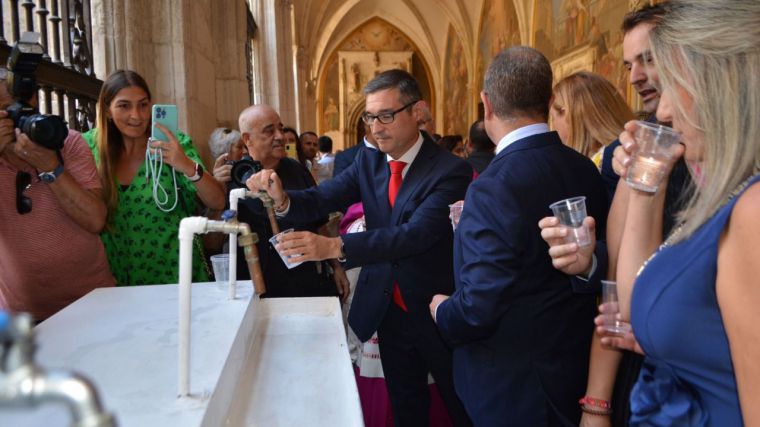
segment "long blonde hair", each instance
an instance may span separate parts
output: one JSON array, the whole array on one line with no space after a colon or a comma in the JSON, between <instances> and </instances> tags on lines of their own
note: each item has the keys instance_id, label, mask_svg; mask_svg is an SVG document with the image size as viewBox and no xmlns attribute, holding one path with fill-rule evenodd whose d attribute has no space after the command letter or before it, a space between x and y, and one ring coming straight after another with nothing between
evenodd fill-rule
<instances>
[{"instance_id":1,"label":"long blonde hair","mask_svg":"<svg viewBox=\"0 0 760 427\"><path fill-rule=\"evenodd\" d=\"M97 124L98 170L103 188L102 195L108 209L107 224L110 224L118 204L118 184L115 170L124 149L123 139L121 133L113 121L109 119L108 114L109 107L114 98L122 89L134 86L143 89L150 100L151 96L147 83L139 74L130 70L117 70L109 75L102 87L99 96L97 106Z\"/></svg>"},{"instance_id":2,"label":"long blonde hair","mask_svg":"<svg viewBox=\"0 0 760 427\"><path fill-rule=\"evenodd\" d=\"M760 2L756 0L675 0L670 3L663 21L651 32L651 50L662 86L662 93L677 102L679 89L685 91L692 100L696 118L691 121L682 105L673 101L673 115L698 129L702 139L703 153L702 170L705 178L678 218L683 228L673 241L682 241L708 220L721 206L732 191L748 178L760 170L760 68Z\"/></svg>"},{"instance_id":3,"label":"long blonde hair","mask_svg":"<svg viewBox=\"0 0 760 427\"><path fill-rule=\"evenodd\" d=\"M635 118L633 113L622 97L611 83L601 76L592 72L580 71L565 77L555 85L553 91L555 97L564 108L568 123L568 140L566 144L585 156L590 157L602 147L617 139L626 122Z\"/></svg>"}]
</instances>

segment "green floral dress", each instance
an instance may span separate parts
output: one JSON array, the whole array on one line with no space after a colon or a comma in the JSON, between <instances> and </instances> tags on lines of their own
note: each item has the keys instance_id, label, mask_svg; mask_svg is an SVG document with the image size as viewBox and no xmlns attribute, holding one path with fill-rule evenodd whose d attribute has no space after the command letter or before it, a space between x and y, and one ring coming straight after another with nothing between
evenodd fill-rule
<instances>
[{"instance_id":1,"label":"green floral dress","mask_svg":"<svg viewBox=\"0 0 760 427\"><path fill-rule=\"evenodd\" d=\"M117 183L119 204L111 222L101 235L111 269L116 279L118 286L177 283L178 279L179 249L178 230L181 219L196 214L196 188L180 171L176 173L179 201L172 212L164 212L158 208L153 199L152 186L146 175L146 166L144 161L133 180L128 186L122 186ZM209 281L209 274L201 252L200 239L196 236L193 252L193 282ZM177 137L182 148L190 159L202 165L202 161L190 137L178 132ZM172 168L165 165L159 181L169 194L169 207L174 203ZM93 153L96 163L99 163L96 128L83 135Z\"/></svg>"}]
</instances>

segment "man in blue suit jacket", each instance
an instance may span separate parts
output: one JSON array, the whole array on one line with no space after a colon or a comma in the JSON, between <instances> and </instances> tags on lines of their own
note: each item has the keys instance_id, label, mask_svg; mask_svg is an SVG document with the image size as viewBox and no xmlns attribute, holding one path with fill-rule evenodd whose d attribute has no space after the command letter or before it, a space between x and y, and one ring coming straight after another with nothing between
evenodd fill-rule
<instances>
[{"instance_id":1,"label":"man in blue suit jacket","mask_svg":"<svg viewBox=\"0 0 760 427\"><path fill-rule=\"evenodd\" d=\"M277 246L284 255L294 255L293 262L336 258L345 260L347 267L363 266L349 315L349 323L358 337L366 342L377 329L384 373L397 426L428 426L430 401L427 375L432 373L454 425L468 425L469 421L453 387L450 351L443 342L428 311L428 303L434 294L453 292L452 231L448 216L448 205L463 198L471 177L471 169L466 163L442 149L428 138L423 138L417 127L419 111L415 108L421 97L417 82L409 73L401 70L390 70L378 75L365 86L366 109L362 119L369 124L380 151L359 150L353 163L343 172L334 178L308 190L284 192L276 173L267 169L253 176L246 184L251 190L267 190L275 202L275 210L289 220L308 222L361 201L364 206L367 231L329 238L306 232L294 232L282 237ZM391 168L401 184L391 186Z\"/></svg>"},{"instance_id":2,"label":"man in blue suit jacket","mask_svg":"<svg viewBox=\"0 0 760 427\"><path fill-rule=\"evenodd\" d=\"M552 72L548 61L536 50L526 47L512 47L496 56L487 71L482 99L484 104L486 130L493 141L499 141L496 156L487 170L475 180L468 191L454 243L456 292L450 297L438 295L431 301L430 309L444 338L454 345L454 385L475 426L523 426L578 425L581 413L577 400L585 394L589 349L596 307L594 289L584 290L572 286L569 276L554 269L537 225L540 219L550 214L549 204L574 196L586 196L588 213L596 219L599 231L604 229L606 202L604 190L598 171L590 160L562 144L556 132L550 132L546 124L552 87Z\"/></svg>"},{"instance_id":3,"label":"man in blue suit jacket","mask_svg":"<svg viewBox=\"0 0 760 427\"><path fill-rule=\"evenodd\" d=\"M376 150L377 148L377 144L372 136L370 126L365 123L364 125L366 134L362 142L354 146L344 150L336 154L335 157L333 173L333 177L338 176L341 172L349 167L354 161L358 152L365 149Z\"/></svg>"}]
</instances>

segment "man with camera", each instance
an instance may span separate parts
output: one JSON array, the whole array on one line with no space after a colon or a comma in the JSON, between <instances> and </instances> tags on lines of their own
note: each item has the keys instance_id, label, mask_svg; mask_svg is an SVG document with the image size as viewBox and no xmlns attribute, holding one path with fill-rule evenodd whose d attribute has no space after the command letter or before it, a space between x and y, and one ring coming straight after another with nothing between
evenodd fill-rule
<instances>
[{"instance_id":1,"label":"man with camera","mask_svg":"<svg viewBox=\"0 0 760 427\"><path fill-rule=\"evenodd\" d=\"M32 129L24 123L44 120L50 116L40 116L33 106L36 102L34 94L29 99L12 97L6 80L8 73L4 68L0 71L0 309L30 312L36 321L43 320L95 288L114 285L99 234L105 223L106 208L100 197L101 185L93 159L86 144L78 132L71 131L49 139L40 134L35 141L16 127L22 127L27 133ZM6 111L10 106L13 114Z\"/></svg>"}]
</instances>

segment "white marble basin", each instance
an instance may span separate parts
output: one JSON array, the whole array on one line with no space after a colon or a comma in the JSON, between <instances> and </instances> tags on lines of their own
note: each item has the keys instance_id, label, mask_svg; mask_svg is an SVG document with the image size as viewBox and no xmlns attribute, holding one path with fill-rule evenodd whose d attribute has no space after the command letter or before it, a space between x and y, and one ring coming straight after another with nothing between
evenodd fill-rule
<instances>
[{"instance_id":1,"label":"white marble basin","mask_svg":"<svg viewBox=\"0 0 760 427\"><path fill-rule=\"evenodd\" d=\"M193 285L190 397L177 399L177 287L170 285L113 288L95 290L37 327L38 363L47 368L74 369L95 382L107 410L114 413L120 426L160 427L173 426L359 426L363 424L359 400L347 349L338 301L334 298L263 299L253 298L250 280L238 284L238 299L229 302L226 289L218 289L214 283ZM62 405L50 404L36 409L0 409L0 426L69 426L69 414Z\"/></svg>"}]
</instances>

